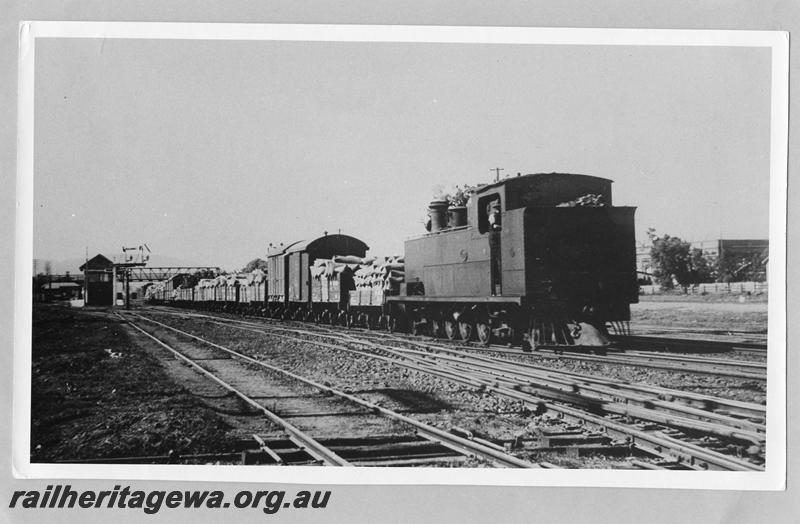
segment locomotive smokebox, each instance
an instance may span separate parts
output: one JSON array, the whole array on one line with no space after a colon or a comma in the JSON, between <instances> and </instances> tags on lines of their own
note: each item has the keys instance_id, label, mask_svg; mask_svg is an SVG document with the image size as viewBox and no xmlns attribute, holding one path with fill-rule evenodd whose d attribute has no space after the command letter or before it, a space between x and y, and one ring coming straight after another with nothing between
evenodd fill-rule
<instances>
[{"instance_id":1,"label":"locomotive smokebox","mask_svg":"<svg viewBox=\"0 0 800 524\"><path fill-rule=\"evenodd\" d=\"M431 227L430 231L433 232L439 231L447 227L448 223L448 202L444 200L433 200L429 205L429 216L431 220Z\"/></svg>"}]
</instances>

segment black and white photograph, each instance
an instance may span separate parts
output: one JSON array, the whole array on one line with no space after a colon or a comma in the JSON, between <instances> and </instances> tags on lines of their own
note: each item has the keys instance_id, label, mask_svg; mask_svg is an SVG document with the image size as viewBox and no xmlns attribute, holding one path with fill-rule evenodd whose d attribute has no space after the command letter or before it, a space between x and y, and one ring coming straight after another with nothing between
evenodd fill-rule
<instances>
[{"instance_id":1,"label":"black and white photograph","mask_svg":"<svg viewBox=\"0 0 800 524\"><path fill-rule=\"evenodd\" d=\"M309 25L34 22L21 26L16 319L14 431L14 467L27 477L116 478L479 485L783 489L786 465L786 242L788 38L779 32Z\"/></svg>"}]
</instances>

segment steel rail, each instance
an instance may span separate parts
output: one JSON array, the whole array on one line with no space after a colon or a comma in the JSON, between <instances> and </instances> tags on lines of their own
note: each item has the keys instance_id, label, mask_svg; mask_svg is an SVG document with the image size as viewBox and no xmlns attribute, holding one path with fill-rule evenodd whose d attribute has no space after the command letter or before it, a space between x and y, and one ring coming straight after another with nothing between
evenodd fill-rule
<instances>
[{"instance_id":1,"label":"steel rail","mask_svg":"<svg viewBox=\"0 0 800 524\"><path fill-rule=\"evenodd\" d=\"M744 368L748 368L766 371L766 362L757 362L742 360L687 356L679 356L665 355L662 353L643 350L627 350L623 355L628 356L632 356L650 359L669 361L689 362L693 363Z\"/></svg>"},{"instance_id":2,"label":"steel rail","mask_svg":"<svg viewBox=\"0 0 800 524\"><path fill-rule=\"evenodd\" d=\"M650 402L681 412L697 414L702 411L703 416L707 418L716 418L718 422L707 422L675 415L671 416L651 409L632 406L598 397L581 395L576 391L569 392L556 389L550 384L539 384L521 383L500 375L508 381L509 387L514 388L529 386L535 388L537 395L554 400L579 403L584 399L603 403L597 406L607 412L627 416L671 426L739 440L747 441L757 445L762 445L765 438L763 434L758 432L761 427L753 428L751 423L744 423L746 428L732 427L724 422L740 422L728 417L717 416L712 412L708 412L691 408L683 409L678 405L655 400ZM468 367L457 366L454 371L456 374L460 370L472 373L476 372L489 373L490 381L498 376L492 371L487 371L486 367L491 364L478 368L454 357L443 357L448 360L454 360L459 364L467 364ZM413 350L382 349L387 352L406 351L420 352ZM581 398L574 399L569 397L576 394ZM540 380L542 377L529 377ZM509 373L517 373L510 369Z\"/></svg>"},{"instance_id":3,"label":"steel rail","mask_svg":"<svg viewBox=\"0 0 800 524\"><path fill-rule=\"evenodd\" d=\"M672 419L671 425L702 431L727 437L741 438L757 443L765 439L759 434L767 431L764 425L670 401L666 401L635 393L625 393L621 390L603 386L583 385L575 381L539 375L534 375L511 369L506 369L488 364L478 364L459 361L450 357L443 357L449 360L455 360L455 366L466 371L482 373L491 377L499 377L518 387L525 386L536 388L540 395L558 395L553 390L560 393L576 393L588 398L603 402L603 409L610 412L627 415L638 409L637 418L662 423L667 423L666 415L659 415L642 406L656 406L663 412L672 412L684 415L678 419ZM718 424L726 427L744 430L741 435L732 435L729 430L694 422L694 418L685 418L685 414L706 420L710 423ZM638 408L630 407L629 402L639 403ZM519 378L513 379L514 374L526 382L521 382ZM626 402L620 403L618 398L623 398Z\"/></svg>"},{"instance_id":4,"label":"steel rail","mask_svg":"<svg viewBox=\"0 0 800 524\"><path fill-rule=\"evenodd\" d=\"M542 398L507 387L480 381L482 386L514 400L518 400L535 409L543 407L572 417L616 432L627 437L637 439L641 448L654 455L669 458L671 454L664 452L666 450L687 460L692 464L699 459L707 464L721 469L761 471L763 468L744 460L740 460L693 444L669 438L660 432L650 432L642 430L560 404L549 402ZM227 325L240 329L252 331L345 351L385 360L386 357L352 349L303 339L299 337L265 332L260 329L250 329L234 325L229 322L217 322L223 325ZM461 383L474 384L474 381L463 375L442 372L442 370L420 368L394 359L389 359L391 362L427 373L442 376ZM206 340L189 333L165 325L163 326L199 340ZM142 317L160 325L160 322ZM228 320L220 317L214 317L219 320ZM216 346L213 342L205 341L210 344ZM312 332L306 334L317 335Z\"/></svg>"},{"instance_id":5,"label":"steel rail","mask_svg":"<svg viewBox=\"0 0 800 524\"><path fill-rule=\"evenodd\" d=\"M729 351L741 348L764 351L767 351L767 344L759 342L733 341L711 340L695 338L684 338L638 335L621 335L613 337L614 341L613 343L624 347L633 345L636 346L643 344L652 345L660 345L665 348L674 347L685 351L687 350L682 348L706 348L713 351L720 352Z\"/></svg>"},{"instance_id":6,"label":"steel rail","mask_svg":"<svg viewBox=\"0 0 800 524\"><path fill-rule=\"evenodd\" d=\"M713 397L693 392L677 390L655 386L631 383L598 377L562 370L554 371L550 368L527 363L474 355L469 356L473 359L511 366L510 371L517 372L520 367L545 373L548 380L560 380L552 374L569 376L580 382L608 387L615 393L626 390L636 393L648 394L670 399L680 398L690 403L699 403L704 406L712 405L723 408L727 414L736 414L742 417L753 417L764 420L766 413L765 408L761 405L717 397ZM262 323L245 321L212 315L188 314L189 317L210 319L219 325L228 326L232 324L240 324L253 327L253 331L265 334L278 335L261 331L265 328L273 330L320 337L378 347L374 342L357 338L350 333L340 333L335 330L320 328L322 332L276 326L266 326ZM438 344L428 344L403 338L390 337L399 342L419 346L429 350L449 353L460 356L464 355L463 351ZM172 311L162 311L166 314L173 316L183 316L183 314ZM505 352L518 356L524 355L517 352L501 350L488 350ZM385 348L394 351L408 351L401 348ZM358 335L369 339L366 332ZM757 431L762 428L755 422ZM483 352L477 348L465 347ZM348 348L339 348L347 352Z\"/></svg>"},{"instance_id":7,"label":"steel rail","mask_svg":"<svg viewBox=\"0 0 800 524\"><path fill-rule=\"evenodd\" d=\"M260 411L273 422L284 428L291 439L314 458L332 466L352 466L351 464L292 424L286 421L236 388L208 371L195 362L167 344L117 313L116 314L138 331L145 335L207 377L230 391L250 406Z\"/></svg>"},{"instance_id":8,"label":"steel rail","mask_svg":"<svg viewBox=\"0 0 800 524\"><path fill-rule=\"evenodd\" d=\"M707 405L724 406L735 411L741 409L749 416L755 415L763 418L765 414L763 406L679 391L654 386L630 384L625 382L613 381L565 371L557 371L539 366L473 355L466 355L462 352L445 348L439 351L453 353L456 357L437 356L436 358L464 363L466 359L482 362L471 365L482 366L528 378L548 381L572 388L580 388L614 398L623 396L627 399L641 402L653 403L662 407L688 413L698 414L702 412L706 417L717 418L720 422L751 429L757 431L764 431L765 427L761 424L743 420L706 410L700 410L671 401L642 396L644 394L675 398L684 398L691 401L699 401ZM411 353L430 356L429 352L412 350L403 348L389 348L373 342L361 340L350 335L339 336L333 335L329 338L340 340L346 339L353 342L389 352ZM565 379L562 375L569 375L572 379ZM626 394L625 390L632 392Z\"/></svg>"},{"instance_id":9,"label":"steel rail","mask_svg":"<svg viewBox=\"0 0 800 524\"><path fill-rule=\"evenodd\" d=\"M626 383L625 387L630 389L639 388L651 388L661 394L673 397L681 397L690 398L702 402L730 405L733 409L752 413L763 417L765 413L764 408L756 404L698 394L687 391L673 390L656 386L642 386ZM416 341L392 337L399 342L415 345L429 350L444 351L457 355L464 354L464 350L473 351L480 353L491 352L505 353L515 357L531 356L535 354L498 349L487 349L464 346L452 347L435 343L429 344ZM608 383L615 387L623 383L616 381L610 382L606 379L599 378L570 371L558 371L558 373L578 377L582 379ZM533 369L551 369L529 363L515 361L513 364ZM573 356L561 355L553 356L547 355L546 358L566 358L573 359ZM604 363L606 357L595 357L597 362ZM504 359L491 359L497 361L510 362ZM489 357L478 357L473 358L491 358ZM716 376L717 373L710 373Z\"/></svg>"},{"instance_id":10,"label":"steel rail","mask_svg":"<svg viewBox=\"0 0 800 524\"><path fill-rule=\"evenodd\" d=\"M759 373L722 369L718 369L695 367L690 367L679 365L672 365L665 363L658 363L650 361L646 358L631 358L623 356L614 356L609 355L602 357L592 358L588 356L570 357L576 360L592 361L640 367L687 373L727 377L752 380L766 380L766 373Z\"/></svg>"},{"instance_id":11,"label":"steel rail","mask_svg":"<svg viewBox=\"0 0 800 524\"><path fill-rule=\"evenodd\" d=\"M543 466L529 462L496 450L476 442L452 434L360 398L283 369L264 362L239 352L215 343L198 336L137 314L132 315L211 346L247 362L278 372L319 389L349 400L362 406L413 426L424 436L433 436L435 441L462 454L466 453L485 457L507 467L530 468L542 468Z\"/></svg>"},{"instance_id":12,"label":"steel rail","mask_svg":"<svg viewBox=\"0 0 800 524\"><path fill-rule=\"evenodd\" d=\"M390 337L397 341L429 348L435 346L449 350L459 349L483 353L497 353L515 356L534 355L544 358L578 360L582 361L624 365L714 376L726 376L739 379L760 380L766 380L765 365L758 363L730 360L704 361L697 357L690 357L685 359L681 357L669 357L656 354L652 355L646 355L623 353L612 355L598 356L566 352L558 353L551 349L543 349L530 354L498 347L484 347L464 344L462 340L449 348L440 344L445 341L434 340L432 344L395 336ZM718 365L722 367L745 368L755 369L762 372L753 372L720 369L689 367L664 363L648 362L647 359L656 360L674 360L680 362L690 361L709 366Z\"/></svg>"}]
</instances>

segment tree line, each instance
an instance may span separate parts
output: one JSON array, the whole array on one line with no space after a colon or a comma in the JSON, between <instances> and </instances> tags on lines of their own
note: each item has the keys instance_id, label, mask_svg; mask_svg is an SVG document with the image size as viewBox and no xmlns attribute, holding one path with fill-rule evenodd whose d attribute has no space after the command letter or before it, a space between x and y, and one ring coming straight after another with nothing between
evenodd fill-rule
<instances>
[{"instance_id":1,"label":"tree line","mask_svg":"<svg viewBox=\"0 0 800 524\"><path fill-rule=\"evenodd\" d=\"M677 237L668 235L658 236L652 227L647 233L652 245L650 252L652 277L654 281L664 289L672 289L677 285L685 289L702 283L756 281L763 277L763 262L768 255L768 249L763 252L744 257L711 257L704 255L701 249L693 248L690 243Z\"/></svg>"}]
</instances>

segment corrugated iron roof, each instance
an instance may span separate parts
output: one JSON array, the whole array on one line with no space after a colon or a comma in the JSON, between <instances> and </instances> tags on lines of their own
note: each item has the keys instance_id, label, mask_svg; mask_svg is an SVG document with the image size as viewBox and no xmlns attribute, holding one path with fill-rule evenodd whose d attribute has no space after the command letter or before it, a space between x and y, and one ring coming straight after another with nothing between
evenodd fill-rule
<instances>
[{"instance_id":1,"label":"corrugated iron roof","mask_svg":"<svg viewBox=\"0 0 800 524\"><path fill-rule=\"evenodd\" d=\"M267 255L268 258L281 255L287 252L289 248L297 244L306 241L295 241L297 242L290 243L284 246L274 246L268 250Z\"/></svg>"}]
</instances>

